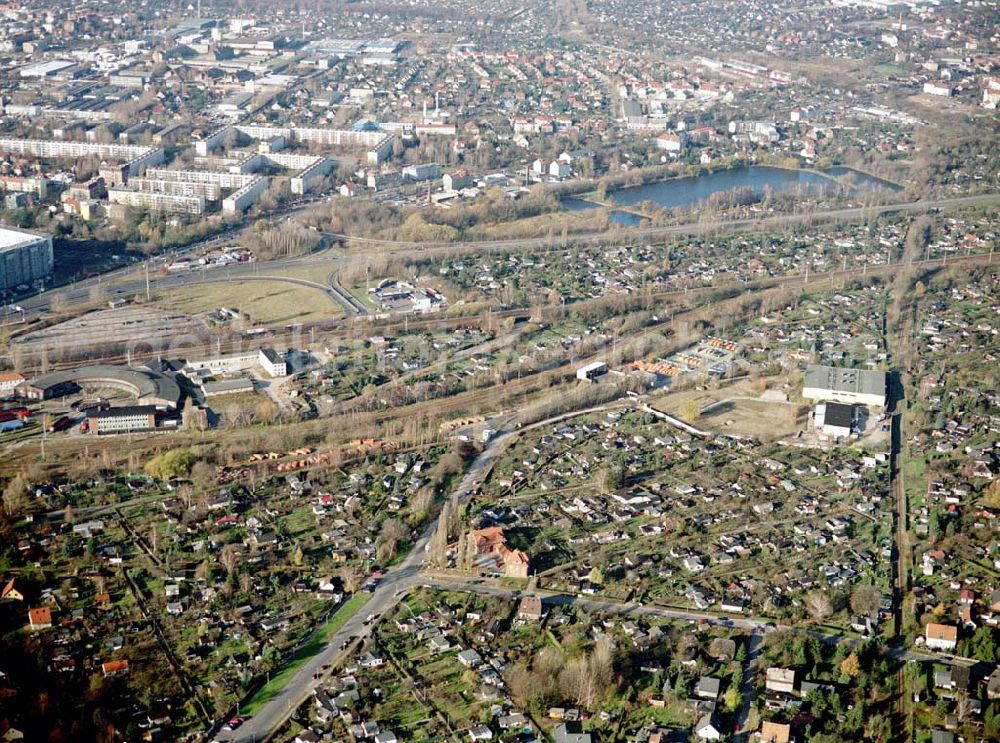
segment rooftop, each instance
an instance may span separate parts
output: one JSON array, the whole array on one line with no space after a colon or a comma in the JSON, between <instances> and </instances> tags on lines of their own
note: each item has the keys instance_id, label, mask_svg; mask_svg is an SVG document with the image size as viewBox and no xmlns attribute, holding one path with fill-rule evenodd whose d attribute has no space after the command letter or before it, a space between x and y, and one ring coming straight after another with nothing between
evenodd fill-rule
<instances>
[{"instance_id":1,"label":"rooftop","mask_svg":"<svg viewBox=\"0 0 1000 743\"><path fill-rule=\"evenodd\" d=\"M130 416L148 415L157 413L157 407L150 405L144 406L131 406L115 407L102 411L96 411L89 416L94 419L100 419Z\"/></svg>"},{"instance_id":2,"label":"rooftop","mask_svg":"<svg viewBox=\"0 0 1000 743\"><path fill-rule=\"evenodd\" d=\"M1 251L27 244L47 240L49 236L12 228L4 226L0 228L0 251Z\"/></svg>"},{"instance_id":3,"label":"rooftop","mask_svg":"<svg viewBox=\"0 0 1000 743\"><path fill-rule=\"evenodd\" d=\"M803 387L824 389L843 392L866 394L886 395L886 373L881 371L874 371L859 369L814 365L809 365L806 370Z\"/></svg>"},{"instance_id":4,"label":"rooftop","mask_svg":"<svg viewBox=\"0 0 1000 743\"><path fill-rule=\"evenodd\" d=\"M109 383L125 386L140 400L162 401L176 407L181 395L179 386L174 379L147 369L108 365L91 365L68 370L55 372L35 378L26 383L32 387L40 389L46 389L69 383Z\"/></svg>"},{"instance_id":5,"label":"rooftop","mask_svg":"<svg viewBox=\"0 0 1000 743\"><path fill-rule=\"evenodd\" d=\"M826 425L844 428L850 428L853 421L853 405L831 402L826 405L826 411L824 421Z\"/></svg>"}]
</instances>

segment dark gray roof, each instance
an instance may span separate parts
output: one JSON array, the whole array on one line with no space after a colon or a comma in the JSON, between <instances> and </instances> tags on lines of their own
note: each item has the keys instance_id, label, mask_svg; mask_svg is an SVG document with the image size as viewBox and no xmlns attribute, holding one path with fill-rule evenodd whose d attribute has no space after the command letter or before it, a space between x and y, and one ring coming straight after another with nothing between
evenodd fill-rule
<instances>
[{"instance_id":1,"label":"dark gray roof","mask_svg":"<svg viewBox=\"0 0 1000 743\"><path fill-rule=\"evenodd\" d=\"M553 737L556 743L591 743L591 737L589 733L582 732L581 726L577 723L565 723L555 726L553 733Z\"/></svg>"},{"instance_id":2,"label":"dark gray roof","mask_svg":"<svg viewBox=\"0 0 1000 743\"><path fill-rule=\"evenodd\" d=\"M260 350L264 355L270 363L276 363L284 361L283 357L277 353L274 349L265 347L260 349Z\"/></svg>"},{"instance_id":3,"label":"dark gray roof","mask_svg":"<svg viewBox=\"0 0 1000 743\"><path fill-rule=\"evenodd\" d=\"M824 420L824 424L830 426L835 426L843 428L850 428L853 420L853 405L831 402L826 404L826 411Z\"/></svg>"},{"instance_id":4,"label":"dark gray roof","mask_svg":"<svg viewBox=\"0 0 1000 743\"><path fill-rule=\"evenodd\" d=\"M89 418L100 419L120 417L134 415L146 415L155 414L157 410L156 406L150 405L143 406L128 406L118 407L92 413Z\"/></svg>"},{"instance_id":5,"label":"dark gray roof","mask_svg":"<svg viewBox=\"0 0 1000 743\"><path fill-rule=\"evenodd\" d=\"M140 403L151 403L168 405L174 408L179 404L181 393L177 382L172 378L144 367L133 368L124 366L102 365L88 365L69 370L55 372L37 377L24 384L44 390L69 383L81 384L108 383L128 388L136 397Z\"/></svg>"},{"instance_id":6,"label":"dark gray roof","mask_svg":"<svg viewBox=\"0 0 1000 743\"><path fill-rule=\"evenodd\" d=\"M218 394L242 390L252 391L254 387L251 379L240 378L215 382L207 382L203 384L202 389L206 395Z\"/></svg>"}]
</instances>

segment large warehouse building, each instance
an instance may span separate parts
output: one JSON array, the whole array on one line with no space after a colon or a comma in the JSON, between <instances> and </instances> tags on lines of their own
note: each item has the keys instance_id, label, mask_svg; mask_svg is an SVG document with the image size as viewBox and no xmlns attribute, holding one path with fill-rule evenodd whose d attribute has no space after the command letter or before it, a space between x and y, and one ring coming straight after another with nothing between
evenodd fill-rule
<instances>
[{"instance_id":1,"label":"large warehouse building","mask_svg":"<svg viewBox=\"0 0 1000 743\"><path fill-rule=\"evenodd\" d=\"M51 275L54 266L52 240L51 235L44 235L0 226L0 290L9 290L21 285L29 285L34 281Z\"/></svg>"},{"instance_id":2,"label":"large warehouse building","mask_svg":"<svg viewBox=\"0 0 1000 743\"><path fill-rule=\"evenodd\" d=\"M175 379L145 367L132 367L105 365L90 365L43 375L18 385L14 392L19 398L33 400L46 400L74 394L84 387L104 387L122 390L134 396L139 406L152 406L157 409L172 411L179 406L181 391Z\"/></svg>"},{"instance_id":3,"label":"large warehouse building","mask_svg":"<svg viewBox=\"0 0 1000 743\"><path fill-rule=\"evenodd\" d=\"M802 396L807 399L882 407L887 404L887 381L886 372L815 365L809 365L805 373Z\"/></svg>"}]
</instances>

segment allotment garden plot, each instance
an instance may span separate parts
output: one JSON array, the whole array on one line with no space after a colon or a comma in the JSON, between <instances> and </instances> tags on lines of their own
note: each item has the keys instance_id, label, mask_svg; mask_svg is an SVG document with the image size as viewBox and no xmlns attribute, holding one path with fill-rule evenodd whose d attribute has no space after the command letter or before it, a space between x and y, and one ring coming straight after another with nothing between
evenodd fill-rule
<instances>
[{"instance_id":1,"label":"allotment garden plot","mask_svg":"<svg viewBox=\"0 0 1000 743\"><path fill-rule=\"evenodd\" d=\"M644 600L690 608L759 613L781 619L810 613L815 619L833 619L856 584L866 583L888 592L891 541L886 457L843 448L826 451L770 445L722 436L701 440L636 411L612 410L607 413L578 418L525 433L500 462L472 511L476 527L502 526L509 544L528 553L539 584L548 589ZM811 595L823 591L834 598L829 606L812 606Z\"/></svg>"}]
</instances>

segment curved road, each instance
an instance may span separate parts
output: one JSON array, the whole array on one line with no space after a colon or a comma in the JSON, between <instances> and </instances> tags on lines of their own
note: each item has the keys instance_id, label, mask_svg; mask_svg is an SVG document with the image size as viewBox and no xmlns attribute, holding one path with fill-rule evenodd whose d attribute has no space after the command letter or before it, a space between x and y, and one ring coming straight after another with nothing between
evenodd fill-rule
<instances>
[{"instance_id":1,"label":"curved road","mask_svg":"<svg viewBox=\"0 0 1000 743\"><path fill-rule=\"evenodd\" d=\"M672 235L785 227L792 224L826 220L854 220L889 213L925 212L935 209L982 205L1000 201L1000 192L935 200L930 199L867 207L850 207L815 213L771 217L759 220L736 220L627 229L621 233L622 237L639 238L654 238ZM108 273L24 299L19 302L29 316L42 313L51 309L53 297L61 293L66 304L72 306L90 301L90 292L94 287L135 272L136 279L119 285L116 290L118 294L131 295L145 291L144 267L149 266L151 280L155 280L157 286L185 286L205 282L204 273L225 270L235 278L257 272L259 263L242 264L224 269L210 268L164 277L154 273L165 263L165 256L161 255ZM367 244L398 256L485 250L501 250L518 248L543 250L551 247L549 238L510 239L491 241L474 241L451 243L421 243L383 240L336 233L324 233L325 239ZM267 269L269 273L296 266L338 262L336 257L313 255L267 262ZM352 314L363 314L364 308L336 283L336 264L330 274L330 289L339 296L338 302ZM235 228L222 234L166 255L174 256L196 252L212 245L229 240L242 228ZM569 238L573 244L594 243L609 239L613 234L606 231L574 235ZM312 205L307 204L293 208L289 212Z\"/></svg>"},{"instance_id":2,"label":"curved road","mask_svg":"<svg viewBox=\"0 0 1000 743\"><path fill-rule=\"evenodd\" d=\"M437 526L437 519L430 521L401 562L388 570L367 601L331 639L327 647L307 662L288 683L284 689L264 705L259 712L235 731L219 733L214 740L230 743L255 743L266 740L282 726L300 705L308 699L315 687L314 675L325 665L335 665L345 658L345 649L356 639L366 637L371 631L369 617L377 619L398 602L403 594L418 585L490 595L516 600L524 592L471 580L422 572L426 550ZM752 639L743 691L744 703L738 716L741 727L746 726L755 679L754 670L764 636L778 628L770 621L740 616L724 616L703 612L630 602L622 603L546 590L532 590L549 605L577 605L590 610L626 616L652 616L695 623L723 624L750 632ZM478 456L453 492L452 498L460 503L470 498L508 442L523 431L550 424L558 420L607 407L600 406L535 423L518 431L516 413L496 422L498 433ZM895 647L884 650L890 656L911 661L969 665L971 661L951 656L914 651ZM837 642L847 639L840 635L804 628L803 630L825 642Z\"/></svg>"},{"instance_id":3,"label":"curved road","mask_svg":"<svg viewBox=\"0 0 1000 743\"><path fill-rule=\"evenodd\" d=\"M327 647L308 661L287 684L285 688L264 705L261 710L235 731L219 733L214 740L238 743L255 743L265 740L277 730L299 706L309 698L315 686L313 676L325 665L335 663L343 653L342 649L355 639L365 637L372 628L366 620L370 616L379 617L399 600L402 594L420 582L419 573L422 568L426 549L437 526L437 520L433 518L421 533L404 559L386 572L366 603L343 626L331 639ZM452 497L460 502L469 498L513 433L515 418L509 417L497 428L500 432L480 453L456 488Z\"/></svg>"}]
</instances>

